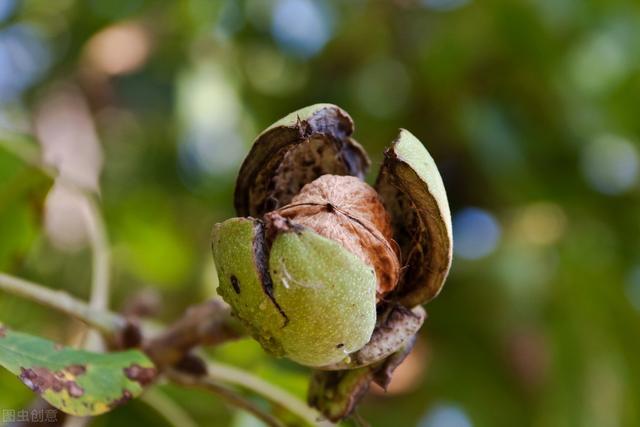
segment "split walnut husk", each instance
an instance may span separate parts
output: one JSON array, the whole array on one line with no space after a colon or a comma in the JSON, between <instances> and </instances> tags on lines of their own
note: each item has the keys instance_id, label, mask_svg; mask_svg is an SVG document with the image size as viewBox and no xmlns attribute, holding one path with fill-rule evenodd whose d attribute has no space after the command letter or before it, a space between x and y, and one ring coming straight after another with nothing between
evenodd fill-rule
<instances>
[{"instance_id":1,"label":"split walnut husk","mask_svg":"<svg viewBox=\"0 0 640 427\"><path fill-rule=\"evenodd\" d=\"M331 104L316 104L294 112L273 124L257 137L239 172L235 192L235 208L239 216L252 216L258 218L265 214L289 203L300 191L304 185L325 174L354 176L363 179L370 164L370 160L361 145L350 137L354 129L352 119L345 111Z\"/></svg>"},{"instance_id":2,"label":"split walnut husk","mask_svg":"<svg viewBox=\"0 0 640 427\"><path fill-rule=\"evenodd\" d=\"M452 248L450 213L443 183L434 161L420 141L403 129L386 153L374 188L362 181L370 162L362 146L352 138L353 122L347 113L335 105L317 104L293 113L272 125L257 138L240 171L235 194L235 206L239 217L214 226L212 246L220 283L218 290L235 314L268 352L317 369L310 390L310 402L333 421L348 415L371 380L377 380L384 385L411 346L426 317L422 305L437 296L450 269ZM336 401L336 388L346 392Z\"/></svg>"},{"instance_id":3,"label":"split walnut husk","mask_svg":"<svg viewBox=\"0 0 640 427\"><path fill-rule=\"evenodd\" d=\"M324 175L305 185L300 192L292 199L290 204L268 214L268 218L278 215L291 220L301 226L306 227L327 238L339 243L349 251L374 268L377 280L377 300L379 301L397 285L400 267L392 235L390 218L375 190L358 178L350 176Z\"/></svg>"}]
</instances>

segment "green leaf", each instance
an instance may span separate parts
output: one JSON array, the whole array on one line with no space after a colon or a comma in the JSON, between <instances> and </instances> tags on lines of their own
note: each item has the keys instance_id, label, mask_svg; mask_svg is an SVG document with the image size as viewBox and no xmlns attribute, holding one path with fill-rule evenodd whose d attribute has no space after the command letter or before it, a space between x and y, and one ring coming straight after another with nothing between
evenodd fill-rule
<instances>
[{"instance_id":1,"label":"green leaf","mask_svg":"<svg viewBox=\"0 0 640 427\"><path fill-rule=\"evenodd\" d=\"M153 364L142 352L134 350L102 354L89 352L60 346L50 341L10 330L0 324L0 365L16 375L21 381L53 406L71 415L90 416L102 414L141 394L145 386L153 382L157 372Z\"/></svg>"},{"instance_id":2,"label":"green leaf","mask_svg":"<svg viewBox=\"0 0 640 427\"><path fill-rule=\"evenodd\" d=\"M0 130L0 235L2 239L0 243L0 270L11 270L15 265L27 252L40 232L41 219L40 215L46 194L51 184L51 179L16 155L16 152L26 153L30 156L38 156L38 148L35 142L12 136ZM13 147L11 151L6 150L8 146Z\"/></svg>"}]
</instances>

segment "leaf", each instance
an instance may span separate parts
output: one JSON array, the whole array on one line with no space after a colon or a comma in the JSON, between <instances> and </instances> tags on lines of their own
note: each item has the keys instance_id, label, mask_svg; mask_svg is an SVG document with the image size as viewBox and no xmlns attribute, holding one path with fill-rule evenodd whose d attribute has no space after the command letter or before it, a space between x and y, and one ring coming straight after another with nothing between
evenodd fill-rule
<instances>
[{"instance_id":1,"label":"leaf","mask_svg":"<svg viewBox=\"0 0 640 427\"><path fill-rule=\"evenodd\" d=\"M51 180L43 174L26 164L4 149L0 140L0 234L2 238L0 245L0 270L10 270L14 265L28 250L39 233L41 220L40 213L47 191L51 184Z\"/></svg>"},{"instance_id":2,"label":"leaf","mask_svg":"<svg viewBox=\"0 0 640 427\"><path fill-rule=\"evenodd\" d=\"M52 405L66 413L78 416L92 416L104 413L140 395L145 387L153 381L157 372L153 364L142 352L134 350L102 354L89 352L60 346L50 341L10 330L0 324L0 365L16 375L28 387Z\"/></svg>"}]
</instances>

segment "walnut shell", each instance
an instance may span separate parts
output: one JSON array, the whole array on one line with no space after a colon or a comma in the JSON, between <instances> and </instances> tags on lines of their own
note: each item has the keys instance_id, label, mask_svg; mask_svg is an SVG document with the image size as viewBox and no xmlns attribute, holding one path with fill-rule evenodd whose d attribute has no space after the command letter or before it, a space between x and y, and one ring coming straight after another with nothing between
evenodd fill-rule
<instances>
[{"instance_id":1,"label":"walnut shell","mask_svg":"<svg viewBox=\"0 0 640 427\"><path fill-rule=\"evenodd\" d=\"M392 230L389 216L374 189L359 179L351 176L324 175L305 185L289 204L267 215L278 215L290 219L293 223L310 228L321 235L337 242L375 269L377 281L377 299L380 300L395 287L398 279L400 267L398 258L391 234Z\"/></svg>"}]
</instances>

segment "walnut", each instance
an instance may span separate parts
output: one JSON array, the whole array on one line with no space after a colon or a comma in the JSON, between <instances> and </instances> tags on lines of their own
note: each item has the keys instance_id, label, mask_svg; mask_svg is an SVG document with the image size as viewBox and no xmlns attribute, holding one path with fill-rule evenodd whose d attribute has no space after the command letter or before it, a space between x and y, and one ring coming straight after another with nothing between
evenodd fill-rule
<instances>
[{"instance_id":1,"label":"walnut","mask_svg":"<svg viewBox=\"0 0 640 427\"><path fill-rule=\"evenodd\" d=\"M445 282L451 264L452 248L451 220L445 189L434 161L420 141L404 129L385 153L385 159L373 188L363 181L370 162L363 148L352 137L353 123L347 113L332 104L318 104L297 111L275 123L258 136L239 173L234 199L238 217L215 225L212 238L212 247L220 284L218 291L255 338L273 355L287 357L301 364L317 368L310 391L310 402L334 422L349 414L372 380L384 385L409 351L427 315L421 305L436 297Z\"/></svg>"},{"instance_id":2,"label":"walnut","mask_svg":"<svg viewBox=\"0 0 640 427\"><path fill-rule=\"evenodd\" d=\"M267 215L267 217L278 215L290 219L293 223L310 228L322 236L340 243L349 251L374 268L377 280L377 296L378 302L397 285L400 265L395 244L392 237L390 218L375 190L366 183L355 177L349 176L324 175L305 185L289 204Z\"/></svg>"}]
</instances>

